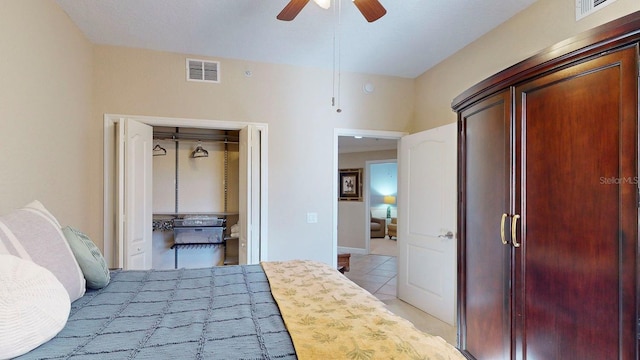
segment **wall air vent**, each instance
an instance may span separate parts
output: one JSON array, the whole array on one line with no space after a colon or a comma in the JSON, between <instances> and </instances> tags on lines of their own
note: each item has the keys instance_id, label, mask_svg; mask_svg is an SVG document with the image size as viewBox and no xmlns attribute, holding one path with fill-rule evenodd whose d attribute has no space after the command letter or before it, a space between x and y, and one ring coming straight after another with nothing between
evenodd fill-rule
<instances>
[{"instance_id":1,"label":"wall air vent","mask_svg":"<svg viewBox=\"0 0 640 360\"><path fill-rule=\"evenodd\" d=\"M581 19L599 10L616 1L617 0L576 0L576 21Z\"/></svg>"},{"instance_id":2,"label":"wall air vent","mask_svg":"<svg viewBox=\"0 0 640 360\"><path fill-rule=\"evenodd\" d=\"M191 59L187 58L186 61L187 81L196 81L201 82L220 83L220 63L216 61L209 61L205 60Z\"/></svg>"}]
</instances>

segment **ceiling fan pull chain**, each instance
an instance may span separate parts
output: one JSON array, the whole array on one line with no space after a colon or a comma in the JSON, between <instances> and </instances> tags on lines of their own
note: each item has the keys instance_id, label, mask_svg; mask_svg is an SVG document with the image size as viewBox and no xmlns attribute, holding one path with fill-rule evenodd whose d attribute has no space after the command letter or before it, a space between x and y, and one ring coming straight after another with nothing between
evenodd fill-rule
<instances>
[{"instance_id":1,"label":"ceiling fan pull chain","mask_svg":"<svg viewBox=\"0 0 640 360\"><path fill-rule=\"evenodd\" d=\"M339 114L342 110L340 107L340 99L341 77L341 44L340 40L341 20L341 14L342 4L341 0L333 0L338 3L334 8L334 15L335 19L334 28L334 49L333 84L334 93L332 99L332 106L337 107L337 111Z\"/></svg>"}]
</instances>

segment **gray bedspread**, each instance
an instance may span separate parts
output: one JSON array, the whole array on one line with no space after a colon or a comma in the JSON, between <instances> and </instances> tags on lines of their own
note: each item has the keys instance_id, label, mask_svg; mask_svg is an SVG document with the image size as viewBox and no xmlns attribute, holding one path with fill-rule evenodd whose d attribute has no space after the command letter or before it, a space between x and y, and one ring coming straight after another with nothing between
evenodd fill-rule
<instances>
[{"instance_id":1,"label":"gray bedspread","mask_svg":"<svg viewBox=\"0 0 640 360\"><path fill-rule=\"evenodd\" d=\"M185 269L162 271L112 271L110 284L102 290L90 291L72 304L71 313L66 326L55 338L18 359L232 359L296 359L295 351L277 306L271 294L268 281L260 265L216 267L203 269Z\"/></svg>"}]
</instances>

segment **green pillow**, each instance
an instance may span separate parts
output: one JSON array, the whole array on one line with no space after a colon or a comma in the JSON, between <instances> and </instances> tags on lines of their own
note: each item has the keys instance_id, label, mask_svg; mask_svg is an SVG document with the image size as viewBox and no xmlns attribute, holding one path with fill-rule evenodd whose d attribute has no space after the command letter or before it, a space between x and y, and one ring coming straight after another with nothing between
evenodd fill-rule
<instances>
[{"instance_id":1,"label":"green pillow","mask_svg":"<svg viewBox=\"0 0 640 360\"><path fill-rule=\"evenodd\" d=\"M99 289L104 287L110 282L110 273L104 257L96 245L91 240L88 236L78 230L68 226L62 229L62 230L77 261L86 281L86 287L93 289Z\"/></svg>"}]
</instances>

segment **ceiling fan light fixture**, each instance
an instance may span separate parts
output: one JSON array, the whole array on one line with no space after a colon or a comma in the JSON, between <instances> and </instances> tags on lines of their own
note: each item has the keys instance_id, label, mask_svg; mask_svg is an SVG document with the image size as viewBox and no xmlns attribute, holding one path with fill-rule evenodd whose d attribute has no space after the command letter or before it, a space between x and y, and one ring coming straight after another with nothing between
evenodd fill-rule
<instances>
[{"instance_id":1,"label":"ceiling fan light fixture","mask_svg":"<svg viewBox=\"0 0 640 360\"><path fill-rule=\"evenodd\" d=\"M326 10L327 8L328 10L331 4L331 0L314 0L315 3L322 8Z\"/></svg>"},{"instance_id":2,"label":"ceiling fan light fixture","mask_svg":"<svg viewBox=\"0 0 640 360\"><path fill-rule=\"evenodd\" d=\"M351 0L353 2L368 22L374 22L386 14L386 9L382 6L378 0ZM284 21L289 21L293 20L310 0L290 0L287 4L277 16L276 19ZM329 9L332 0L313 0L317 5L324 9Z\"/></svg>"}]
</instances>

